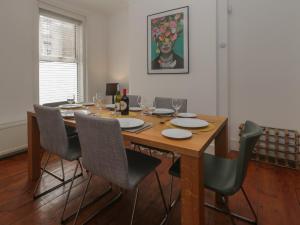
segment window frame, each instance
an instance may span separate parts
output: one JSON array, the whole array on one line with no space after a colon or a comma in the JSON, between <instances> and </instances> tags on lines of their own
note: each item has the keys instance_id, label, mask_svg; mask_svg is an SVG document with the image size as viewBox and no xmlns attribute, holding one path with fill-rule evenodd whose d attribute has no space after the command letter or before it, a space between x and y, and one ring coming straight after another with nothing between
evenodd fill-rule
<instances>
[{"instance_id":1,"label":"window frame","mask_svg":"<svg viewBox=\"0 0 300 225\"><path fill-rule=\"evenodd\" d=\"M86 42L86 16L81 12L75 10L65 9L64 7L47 3L41 0L37 2L37 7L35 11L35 16L34 25L36 34L34 40L33 38L35 48L34 52L34 56L36 64L34 71L34 80L33 84L35 88L34 87L33 99L36 104L40 104L39 82L39 68L40 60L39 37L40 32L39 21L41 12L48 13L53 17L57 16L59 20L62 18L66 21L71 21L72 23L75 21L79 23L77 34L78 42L81 43L75 46L77 47L76 52L79 54L76 56L77 60L77 81L78 85L77 90L79 94L78 96L78 100L85 101L88 95L87 63Z\"/></svg>"}]
</instances>

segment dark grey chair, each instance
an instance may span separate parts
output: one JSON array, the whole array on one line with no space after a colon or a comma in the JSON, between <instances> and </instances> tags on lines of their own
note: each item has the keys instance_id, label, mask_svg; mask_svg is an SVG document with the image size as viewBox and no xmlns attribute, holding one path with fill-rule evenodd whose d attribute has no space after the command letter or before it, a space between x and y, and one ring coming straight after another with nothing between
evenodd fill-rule
<instances>
[{"instance_id":1,"label":"dark grey chair","mask_svg":"<svg viewBox=\"0 0 300 225\"><path fill-rule=\"evenodd\" d=\"M138 98L140 98L140 96L136 95L128 95L129 101L129 106L132 107L140 107L140 105L138 103Z\"/></svg>"},{"instance_id":2,"label":"dark grey chair","mask_svg":"<svg viewBox=\"0 0 300 225\"><path fill-rule=\"evenodd\" d=\"M244 129L242 132L240 140L240 149L238 158L234 159L230 159L222 158L207 154L204 154L204 184L206 188L211 190L221 195L225 208L225 210L216 207L212 205L206 203L205 206L216 210L220 212L225 213L229 215L233 224L235 224L234 219L235 218L245 221L250 223L257 224L257 217L255 212L242 185L246 176L249 161L251 158L251 154L259 138L263 132L262 128L256 124L250 121L246 121ZM255 218L254 220L249 219L231 212L228 205L227 197L232 195L239 191L241 190ZM169 171L171 175L176 177L180 177L180 158L172 166Z\"/></svg>"},{"instance_id":3,"label":"dark grey chair","mask_svg":"<svg viewBox=\"0 0 300 225\"><path fill-rule=\"evenodd\" d=\"M133 224L135 209L139 191L139 185L144 178L154 171L155 173L164 206L167 214L168 211L160 181L156 169L161 162L160 160L134 151L124 149L123 144L123 139L119 122L114 119L106 119L93 117L80 114L75 114L76 123L82 149L82 159L83 165L90 173L88 182L85 189L74 223L75 225L80 212L91 180L94 175L101 177L123 189L130 190L135 188L135 195L130 225ZM121 196L121 192L108 204L109 206ZM89 221L100 212L97 212L87 220Z\"/></svg>"},{"instance_id":4,"label":"dark grey chair","mask_svg":"<svg viewBox=\"0 0 300 225\"><path fill-rule=\"evenodd\" d=\"M36 105L33 106L35 111L39 129L40 133L40 140L41 146L48 154L46 161L42 169L42 172L39 178L33 194L34 199L41 197L62 186L69 182L71 182L74 177L70 179L66 180L62 163L62 171L63 179L46 170L51 155L55 155L59 156L61 160L73 161L77 160L77 166L80 165L81 166L79 159L81 155L80 145L78 137L68 137L66 131L63 119L60 113L59 109L51 107ZM36 194L44 173L47 173L62 182L60 184L50 189L39 194ZM82 170L80 174L75 176L75 178L82 176Z\"/></svg>"},{"instance_id":5,"label":"dark grey chair","mask_svg":"<svg viewBox=\"0 0 300 225\"><path fill-rule=\"evenodd\" d=\"M162 108L173 109L172 102L172 98L159 97L155 97L154 104L156 108ZM187 99L181 99L182 101L182 105L180 109L177 111L181 113L187 112Z\"/></svg>"}]
</instances>

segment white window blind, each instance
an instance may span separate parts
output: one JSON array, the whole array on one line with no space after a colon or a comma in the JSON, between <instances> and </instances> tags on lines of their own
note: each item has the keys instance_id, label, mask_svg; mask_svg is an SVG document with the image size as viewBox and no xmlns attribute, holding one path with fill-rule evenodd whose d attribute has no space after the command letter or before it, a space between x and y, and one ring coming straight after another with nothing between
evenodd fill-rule
<instances>
[{"instance_id":1,"label":"white window blind","mask_svg":"<svg viewBox=\"0 0 300 225\"><path fill-rule=\"evenodd\" d=\"M81 32L80 33L81 26L80 22L66 17L50 13L45 11L40 11L39 40L39 52L40 56L39 71L39 100L40 104L55 102L65 101L74 95L77 100L82 100L83 94L81 80L82 80L81 67Z\"/></svg>"}]
</instances>

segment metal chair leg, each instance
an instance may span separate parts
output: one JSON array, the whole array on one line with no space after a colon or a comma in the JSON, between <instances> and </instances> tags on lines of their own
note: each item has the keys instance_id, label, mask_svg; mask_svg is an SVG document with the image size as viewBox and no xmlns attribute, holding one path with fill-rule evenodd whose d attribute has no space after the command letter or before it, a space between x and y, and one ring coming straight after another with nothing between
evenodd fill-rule
<instances>
[{"instance_id":1,"label":"metal chair leg","mask_svg":"<svg viewBox=\"0 0 300 225\"><path fill-rule=\"evenodd\" d=\"M33 193L33 197L34 199L37 198L36 193L39 186L41 182L42 177L45 171L47 165L51 156L51 153L48 153L48 156L45 163L39 178Z\"/></svg>"},{"instance_id":2,"label":"metal chair leg","mask_svg":"<svg viewBox=\"0 0 300 225\"><path fill-rule=\"evenodd\" d=\"M164 195L160 180L159 176L157 171L155 169L155 173L156 177L158 183L161 196L164 206L166 213L167 215L169 211L168 210L168 209Z\"/></svg>"},{"instance_id":3,"label":"metal chair leg","mask_svg":"<svg viewBox=\"0 0 300 225\"><path fill-rule=\"evenodd\" d=\"M228 215L229 215L231 222L233 225L237 225L236 224L229 208L228 202L226 198L224 196L222 197L224 205Z\"/></svg>"},{"instance_id":4,"label":"metal chair leg","mask_svg":"<svg viewBox=\"0 0 300 225\"><path fill-rule=\"evenodd\" d=\"M241 187L241 189L248 204L255 219L256 220L252 221L253 223L257 224L257 216L253 207L245 191L243 187Z\"/></svg>"},{"instance_id":5,"label":"metal chair leg","mask_svg":"<svg viewBox=\"0 0 300 225\"><path fill-rule=\"evenodd\" d=\"M139 191L139 187L137 187L135 193L134 201L133 206L131 217L130 225L134 224L133 223L135 213L136 205L138 197Z\"/></svg>"},{"instance_id":6,"label":"metal chair leg","mask_svg":"<svg viewBox=\"0 0 300 225\"><path fill-rule=\"evenodd\" d=\"M77 171L79 163L80 165L79 161L79 159L76 165L76 167L74 171L74 172L70 186L70 187L68 191L67 196L63 210L61 218L61 223L63 223L64 219L64 215L69 199L69 195L70 197L71 190L73 186L74 181Z\"/></svg>"},{"instance_id":7,"label":"metal chair leg","mask_svg":"<svg viewBox=\"0 0 300 225\"><path fill-rule=\"evenodd\" d=\"M228 204L224 204L226 208L226 210L222 209L210 204L206 203L205 202L205 206L217 211L225 214L229 214L231 217L231 221L233 217L240 220L246 222L253 224L257 224L257 217L253 208L246 194L246 193L243 188L241 188L244 195L248 204L249 204L251 210L255 218L255 220L252 220L248 218L237 214L230 211ZM227 201L225 200L224 200L225 202ZM234 225L234 222L233 223Z\"/></svg>"},{"instance_id":8,"label":"metal chair leg","mask_svg":"<svg viewBox=\"0 0 300 225\"><path fill-rule=\"evenodd\" d=\"M155 169L155 173L159 188L161 196L165 210L165 215L160 224L161 225L165 224L167 221L169 213L169 211L164 195L160 180L159 176L157 171Z\"/></svg>"},{"instance_id":9,"label":"metal chair leg","mask_svg":"<svg viewBox=\"0 0 300 225\"><path fill-rule=\"evenodd\" d=\"M88 181L85 188L83 196L80 203L79 207L77 211L73 225L76 225L77 220L82 207L82 205L84 201L88 188L90 184L90 182L92 178L92 174L90 174L88 180Z\"/></svg>"},{"instance_id":10,"label":"metal chair leg","mask_svg":"<svg viewBox=\"0 0 300 225\"><path fill-rule=\"evenodd\" d=\"M63 159L59 160L61 161L61 165L62 173L63 178L62 178L64 183L65 179L65 175L64 170Z\"/></svg>"}]
</instances>

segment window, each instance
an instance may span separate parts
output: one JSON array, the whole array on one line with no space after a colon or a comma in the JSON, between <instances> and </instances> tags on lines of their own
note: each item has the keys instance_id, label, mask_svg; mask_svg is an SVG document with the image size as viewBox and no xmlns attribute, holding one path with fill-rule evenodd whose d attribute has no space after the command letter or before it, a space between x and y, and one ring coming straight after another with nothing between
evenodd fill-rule
<instances>
[{"instance_id":1,"label":"window","mask_svg":"<svg viewBox=\"0 0 300 225\"><path fill-rule=\"evenodd\" d=\"M39 28L39 103L41 104L54 102L65 101L74 95L77 101L83 101L82 50L82 41L81 34L82 27L81 22L59 15L42 10L40 11Z\"/></svg>"}]
</instances>

